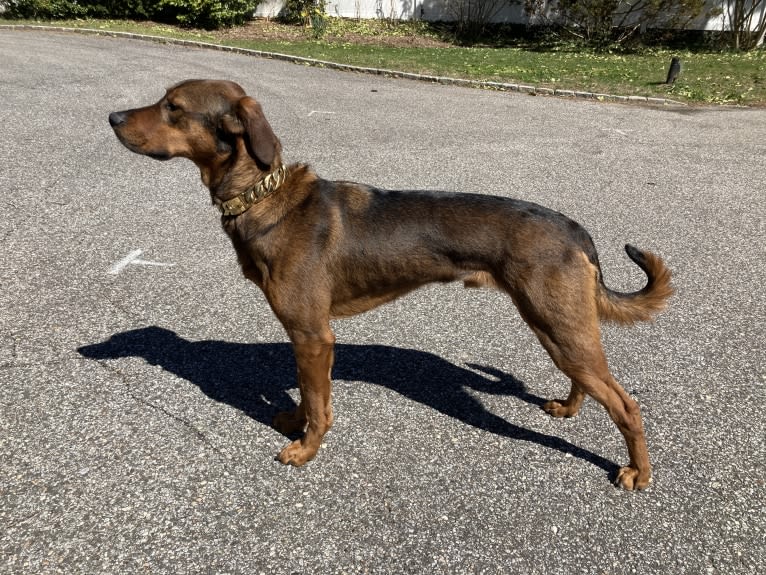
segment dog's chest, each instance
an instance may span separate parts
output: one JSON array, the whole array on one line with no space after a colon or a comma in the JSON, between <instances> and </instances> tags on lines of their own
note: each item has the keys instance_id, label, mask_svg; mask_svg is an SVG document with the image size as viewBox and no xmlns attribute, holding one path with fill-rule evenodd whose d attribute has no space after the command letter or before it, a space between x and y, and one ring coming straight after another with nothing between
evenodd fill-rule
<instances>
[{"instance_id":1,"label":"dog's chest","mask_svg":"<svg viewBox=\"0 0 766 575\"><path fill-rule=\"evenodd\" d=\"M222 222L222 227L231 241L243 274L248 279L252 281L262 288L269 275L267 259L257 240L251 236L247 227L238 222L239 218L228 219L224 218Z\"/></svg>"}]
</instances>

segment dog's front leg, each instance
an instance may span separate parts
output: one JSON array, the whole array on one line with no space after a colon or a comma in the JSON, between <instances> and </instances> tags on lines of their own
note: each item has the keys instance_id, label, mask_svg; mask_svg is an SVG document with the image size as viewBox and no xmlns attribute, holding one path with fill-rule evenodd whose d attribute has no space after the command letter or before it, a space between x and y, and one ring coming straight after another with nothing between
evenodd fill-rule
<instances>
[{"instance_id":1,"label":"dog's front leg","mask_svg":"<svg viewBox=\"0 0 766 575\"><path fill-rule=\"evenodd\" d=\"M294 412L279 414L274 421L275 427L284 433L294 433L306 428L303 437L291 443L282 450L277 458L283 463L299 466L314 458L320 446L323 437L330 428L333 421L331 402L331 381L330 376L334 355L334 337L328 326L321 334L308 333L297 331L290 333L298 369L298 380L301 398L300 403Z\"/></svg>"}]
</instances>

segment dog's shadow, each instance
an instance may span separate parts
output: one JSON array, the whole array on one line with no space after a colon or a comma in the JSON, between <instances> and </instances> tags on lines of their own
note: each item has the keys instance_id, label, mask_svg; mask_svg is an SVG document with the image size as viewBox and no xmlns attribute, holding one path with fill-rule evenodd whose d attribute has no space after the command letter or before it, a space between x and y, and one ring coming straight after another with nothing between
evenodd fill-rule
<instances>
[{"instance_id":1,"label":"dog's shadow","mask_svg":"<svg viewBox=\"0 0 766 575\"><path fill-rule=\"evenodd\" d=\"M544 399L527 392L524 384L511 375L491 368L468 364L469 369L453 364L435 355L421 351L378 345L337 344L333 372L334 379L366 382L382 386L477 428L516 440L527 441L583 459L604 470L613 478L619 467L611 461L559 438L519 427L488 411L467 389L516 397L531 404L542 406ZM96 360L138 357L196 385L210 398L233 406L267 426L277 411L293 409L296 405L286 390L296 386L294 360L291 346L286 343L246 344L217 341L187 341L170 330L154 326L115 334L107 341L82 347L77 350L84 357Z\"/></svg>"}]
</instances>

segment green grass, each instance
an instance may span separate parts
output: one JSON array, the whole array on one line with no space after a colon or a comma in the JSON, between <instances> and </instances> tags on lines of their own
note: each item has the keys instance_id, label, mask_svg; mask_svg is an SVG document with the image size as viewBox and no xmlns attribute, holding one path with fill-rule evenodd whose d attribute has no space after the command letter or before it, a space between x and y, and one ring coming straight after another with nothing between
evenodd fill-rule
<instances>
[{"instance_id":1,"label":"green grass","mask_svg":"<svg viewBox=\"0 0 766 575\"><path fill-rule=\"evenodd\" d=\"M660 97L691 103L766 105L766 50L741 53L726 51L670 51L666 49L642 49L633 53L600 53L563 44L542 46L464 47L452 45L445 47L395 47L360 43L344 36L352 33L354 37L399 34L435 34L425 27L380 26L364 21L355 24L345 21L339 26L329 25L327 34L332 40L312 39L308 30L289 40L266 40L222 39L213 32L188 31L169 26L110 21L57 22L63 26L95 28L116 31L125 31L210 42L313 58L345 64L474 80L528 84L537 86L609 94ZM673 87L662 85L671 56L680 56L684 70Z\"/></svg>"},{"instance_id":2,"label":"green grass","mask_svg":"<svg viewBox=\"0 0 766 575\"><path fill-rule=\"evenodd\" d=\"M516 48L399 48L329 44L309 41L298 43L249 43L247 47L309 57L341 63L458 78L527 84L607 94L653 96L693 102L728 104L763 104L766 100L766 55L762 52L750 54L706 54L657 50L637 55L619 55L582 52L534 52ZM684 67L682 75L673 87L661 85L665 78L668 64L674 54L681 58Z\"/></svg>"}]
</instances>

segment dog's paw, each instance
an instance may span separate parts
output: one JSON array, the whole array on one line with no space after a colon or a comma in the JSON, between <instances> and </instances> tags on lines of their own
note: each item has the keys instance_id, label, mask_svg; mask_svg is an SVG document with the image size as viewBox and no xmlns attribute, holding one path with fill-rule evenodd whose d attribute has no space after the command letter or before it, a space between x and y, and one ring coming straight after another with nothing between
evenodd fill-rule
<instances>
[{"instance_id":1,"label":"dog's paw","mask_svg":"<svg viewBox=\"0 0 766 575\"><path fill-rule=\"evenodd\" d=\"M564 400L552 400L547 402L543 405L543 409L550 415L557 418L572 417L576 415L579 409L569 404Z\"/></svg>"},{"instance_id":2,"label":"dog's paw","mask_svg":"<svg viewBox=\"0 0 766 575\"><path fill-rule=\"evenodd\" d=\"M629 466L620 468L615 483L619 486L627 490L641 490L646 488L651 482L651 472L646 472L642 473L638 470Z\"/></svg>"},{"instance_id":3,"label":"dog's paw","mask_svg":"<svg viewBox=\"0 0 766 575\"><path fill-rule=\"evenodd\" d=\"M317 450L308 448L304 445L302 440L295 440L284 448L277 457L280 462L284 464L289 464L295 466L301 466L313 459L316 454Z\"/></svg>"},{"instance_id":4,"label":"dog's paw","mask_svg":"<svg viewBox=\"0 0 766 575\"><path fill-rule=\"evenodd\" d=\"M297 415L297 410L281 412L272 419L272 426L281 433L288 436L291 435L304 432L307 424L306 419Z\"/></svg>"}]
</instances>

